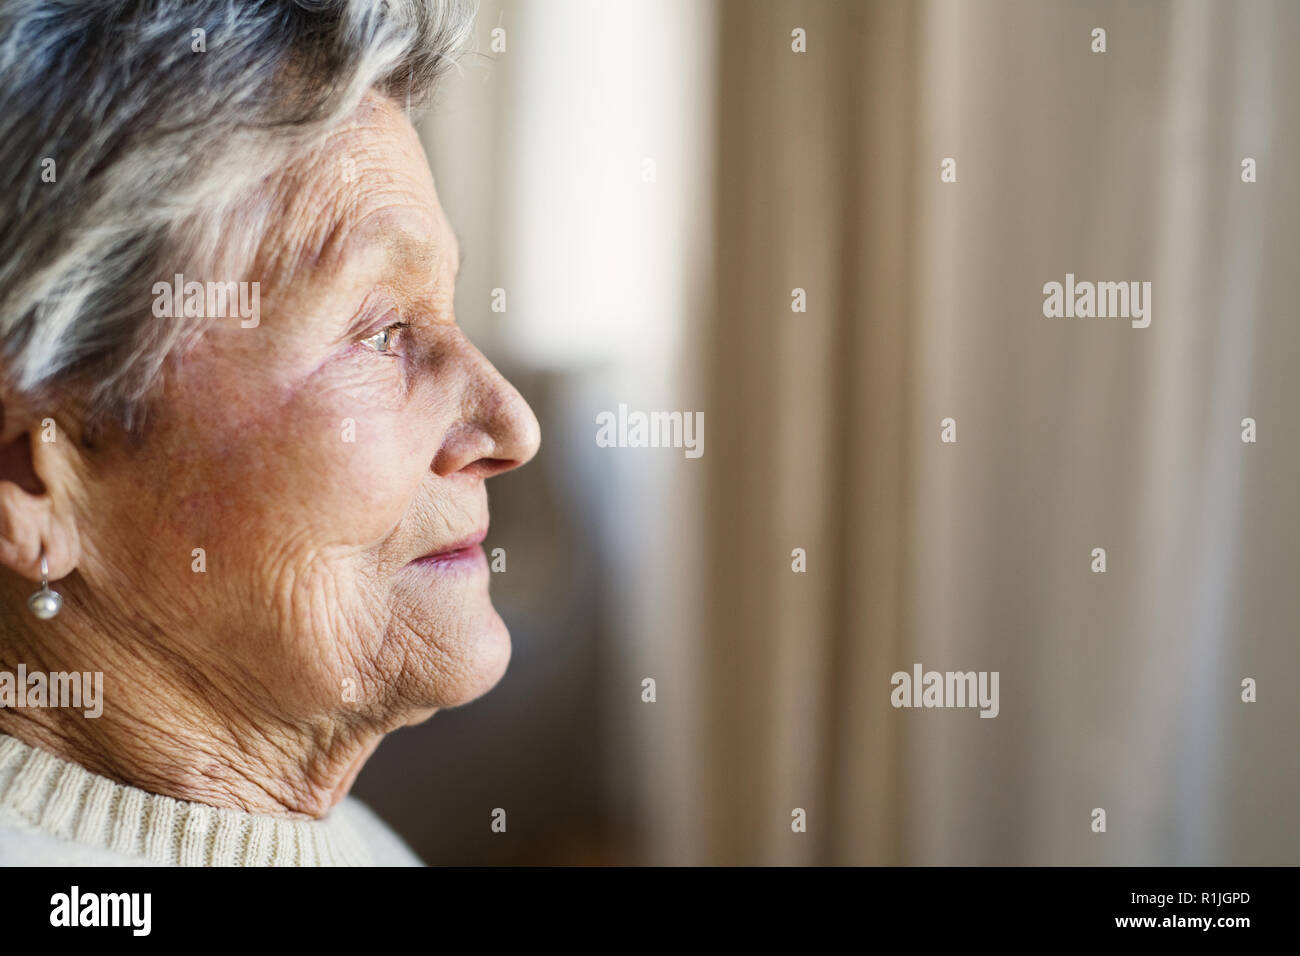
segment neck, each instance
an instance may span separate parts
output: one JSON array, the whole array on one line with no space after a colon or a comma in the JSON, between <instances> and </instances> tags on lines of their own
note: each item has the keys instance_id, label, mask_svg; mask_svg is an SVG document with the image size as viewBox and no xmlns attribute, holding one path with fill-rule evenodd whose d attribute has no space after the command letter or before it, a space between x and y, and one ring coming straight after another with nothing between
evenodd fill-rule
<instances>
[{"instance_id":1,"label":"neck","mask_svg":"<svg viewBox=\"0 0 1300 956\"><path fill-rule=\"evenodd\" d=\"M327 719L290 723L250 701L251 693L225 694L190 665L162 652L162 646L144 647L88 638L83 630L74 640L58 640L55 628L49 628L38 645L6 637L0 655L0 731L115 781L179 800L292 819L320 819L347 794L364 763L382 738L382 732ZM103 672L103 696L93 708L83 696L82 706L60 707L59 680L49 681L44 695L36 691L51 673L76 673L82 678ZM17 687L20 665L26 670L27 687ZM23 696L24 706L7 699L10 693Z\"/></svg>"}]
</instances>

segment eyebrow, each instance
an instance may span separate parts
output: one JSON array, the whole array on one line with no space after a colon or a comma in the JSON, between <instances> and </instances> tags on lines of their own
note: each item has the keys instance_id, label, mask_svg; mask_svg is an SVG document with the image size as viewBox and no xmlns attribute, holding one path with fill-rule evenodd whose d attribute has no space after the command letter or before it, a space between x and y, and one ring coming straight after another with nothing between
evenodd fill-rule
<instances>
[{"instance_id":1,"label":"eyebrow","mask_svg":"<svg viewBox=\"0 0 1300 956\"><path fill-rule=\"evenodd\" d=\"M386 244L391 262L398 265L413 264L423 266L437 259L440 250L437 241L417 239L410 232L398 231L389 235ZM452 277L458 277L464 261L465 249L462 237L456 232L457 254L456 269Z\"/></svg>"}]
</instances>

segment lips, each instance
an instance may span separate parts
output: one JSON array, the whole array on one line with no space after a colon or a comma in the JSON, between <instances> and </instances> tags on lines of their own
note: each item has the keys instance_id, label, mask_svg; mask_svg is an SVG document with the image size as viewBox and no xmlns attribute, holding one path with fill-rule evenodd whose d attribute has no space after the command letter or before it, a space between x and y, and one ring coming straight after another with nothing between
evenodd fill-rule
<instances>
[{"instance_id":1,"label":"lips","mask_svg":"<svg viewBox=\"0 0 1300 956\"><path fill-rule=\"evenodd\" d=\"M480 546L487 534L488 529L484 528L454 543L416 558L410 563L425 565L454 564L459 562L481 558L483 552Z\"/></svg>"}]
</instances>

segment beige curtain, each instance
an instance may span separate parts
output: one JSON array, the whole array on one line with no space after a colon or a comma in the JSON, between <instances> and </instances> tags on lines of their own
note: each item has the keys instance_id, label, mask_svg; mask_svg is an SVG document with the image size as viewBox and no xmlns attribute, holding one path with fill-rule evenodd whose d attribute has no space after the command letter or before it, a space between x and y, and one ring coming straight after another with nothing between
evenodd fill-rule
<instances>
[{"instance_id":1,"label":"beige curtain","mask_svg":"<svg viewBox=\"0 0 1300 956\"><path fill-rule=\"evenodd\" d=\"M1298 855L1298 608L1296 370L1300 347L1292 287L1298 249L1296 215L1300 7L1273 3L731 2L720 8L715 303L689 344L707 400L708 446L698 490L700 527L677 530L676 551L699 561L677 597L695 613L674 643L695 688L653 760L670 769L649 782L658 808L645 847L658 862L787 863L1295 863ZM928 669L1000 672L1000 715L890 707L890 674L919 662ZM1092 281L1151 281L1152 324L1139 330L1124 320L1044 318L1042 285L1070 274ZM1258 702L1241 702L1242 679L1258 680ZM957 443L940 442L940 420L956 420ZM1243 158L1257 161L1258 183L1241 182ZM955 158L957 182L940 182L941 161ZM1258 421L1258 442L1240 440L1245 417ZM792 549L806 549L807 573L792 572ZM1093 808L1106 809L1106 833L1092 832ZM1106 549L1107 572L1093 573L1093 548ZM794 809L807 812L807 833L791 832ZM807 52L791 51L793 29L806 30ZM807 312L791 311L793 289L805 289ZM1106 29L1106 53L1090 50L1096 27Z\"/></svg>"}]
</instances>

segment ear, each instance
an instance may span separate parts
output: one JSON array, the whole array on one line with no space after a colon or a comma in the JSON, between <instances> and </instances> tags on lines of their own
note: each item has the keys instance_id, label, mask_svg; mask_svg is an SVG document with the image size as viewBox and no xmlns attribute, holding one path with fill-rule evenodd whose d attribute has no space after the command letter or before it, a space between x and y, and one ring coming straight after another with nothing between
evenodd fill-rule
<instances>
[{"instance_id":1,"label":"ear","mask_svg":"<svg viewBox=\"0 0 1300 956\"><path fill-rule=\"evenodd\" d=\"M34 582L41 579L40 559L43 548L51 581L67 576L77 567L81 557L78 531L70 504L76 475L73 465L78 454L70 437L49 416L39 417L6 403L0 407L3 423L0 429L0 565Z\"/></svg>"}]
</instances>

